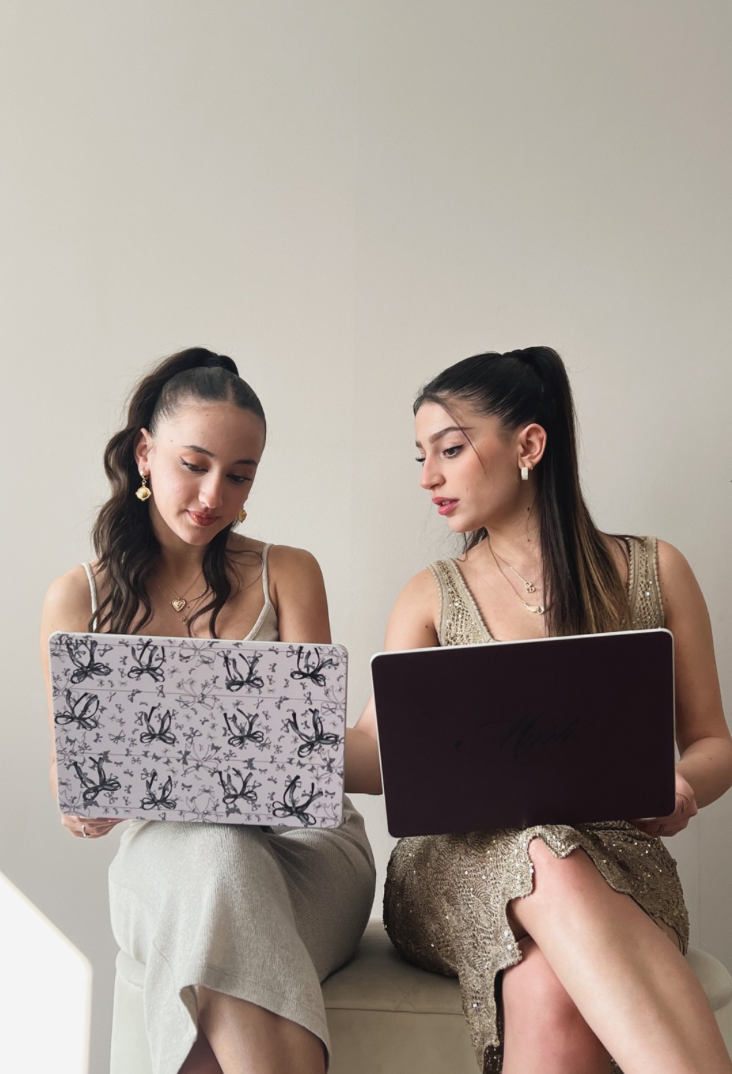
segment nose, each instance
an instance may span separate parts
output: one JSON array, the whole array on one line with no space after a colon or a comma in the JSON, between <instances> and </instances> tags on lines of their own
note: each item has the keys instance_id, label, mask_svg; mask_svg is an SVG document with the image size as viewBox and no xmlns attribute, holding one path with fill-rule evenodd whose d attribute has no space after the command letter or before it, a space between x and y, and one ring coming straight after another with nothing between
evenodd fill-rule
<instances>
[{"instance_id":1,"label":"nose","mask_svg":"<svg viewBox=\"0 0 732 1074\"><path fill-rule=\"evenodd\" d=\"M428 490L432 490L442 484L443 479L435 462L428 457L426 457L421 470L420 484L423 489Z\"/></svg>"},{"instance_id":2,"label":"nose","mask_svg":"<svg viewBox=\"0 0 732 1074\"><path fill-rule=\"evenodd\" d=\"M213 473L209 472L201 483L199 490L199 501L203 507L210 511L216 510L223 505L222 478Z\"/></svg>"}]
</instances>

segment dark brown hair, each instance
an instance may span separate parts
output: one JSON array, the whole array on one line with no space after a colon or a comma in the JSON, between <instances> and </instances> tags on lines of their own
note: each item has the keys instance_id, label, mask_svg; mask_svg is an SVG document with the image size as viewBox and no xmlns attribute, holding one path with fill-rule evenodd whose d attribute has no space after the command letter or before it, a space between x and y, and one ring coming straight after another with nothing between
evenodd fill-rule
<instances>
[{"instance_id":1,"label":"dark brown hair","mask_svg":"<svg viewBox=\"0 0 732 1074\"><path fill-rule=\"evenodd\" d=\"M130 397L125 427L111 438L104 452L104 467L113 492L99 512L92 533L100 573L104 575L106 592L90 629L122 634L141 630L152 616L152 605L148 591L148 583L159 549L150 519L148 504L137 499L134 493L140 482L134 455L134 441L141 428L146 428L153 434L162 419L169 416L186 400L227 401L256 415L266 427L262 405L252 389L238 374L237 366L231 359L202 348L190 348L166 358L136 386ZM202 565L204 581L212 594L211 600L191 617L188 626L201 615L210 613L210 629L214 637L218 616L232 592L229 567L231 563L227 545L232 523L214 536L206 548Z\"/></svg>"},{"instance_id":2,"label":"dark brown hair","mask_svg":"<svg viewBox=\"0 0 732 1074\"><path fill-rule=\"evenodd\" d=\"M582 634L623 629L630 623L627 593L602 533L596 528L582 494L578 467L575 408L565 367L558 353L549 347L532 347L503 353L491 352L470 357L446 369L422 388L414 404L415 413L425 401L449 406L452 401L465 401L481 414L498 416L506 430L512 431L523 425L539 423L547 432L545 453L534 473L542 555L548 633L552 635ZM466 552L487 537L487 531L483 528L466 537Z\"/></svg>"}]
</instances>

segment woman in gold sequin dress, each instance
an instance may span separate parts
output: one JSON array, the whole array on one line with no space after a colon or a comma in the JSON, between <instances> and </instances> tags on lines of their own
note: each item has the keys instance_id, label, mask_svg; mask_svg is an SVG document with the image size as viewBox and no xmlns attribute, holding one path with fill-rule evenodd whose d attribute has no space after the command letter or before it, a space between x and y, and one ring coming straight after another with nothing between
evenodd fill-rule
<instances>
[{"instance_id":1,"label":"woman in gold sequin dress","mask_svg":"<svg viewBox=\"0 0 732 1074\"><path fill-rule=\"evenodd\" d=\"M675 813L650 822L565 825L401 839L390 860L384 903L386 929L402 956L425 969L458 977L478 1064L486 1074L606 1074L620 1066L626 1074L730 1074L732 1066L702 989L682 955L688 943L688 918L674 861L659 838L682 831L699 808L717 799L732 783L732 744L722 710L708 614L696 581L684 557L669 544L646 537L612 537L597 530L584 503L579 482L572 397L563 362L551 348L537 348L472 357L444 371L422 390L414 407L423 486L454 532L467 535L465 555L438 562L411 580L398 599L387 629L386 649L478 643L667 625L675 637L678 762ZM374 710L369 704L352 739L352 789L379 790L373 764ZM541 686L518 681L515 688L530 694Z\"/></svg>"}]
</instances>

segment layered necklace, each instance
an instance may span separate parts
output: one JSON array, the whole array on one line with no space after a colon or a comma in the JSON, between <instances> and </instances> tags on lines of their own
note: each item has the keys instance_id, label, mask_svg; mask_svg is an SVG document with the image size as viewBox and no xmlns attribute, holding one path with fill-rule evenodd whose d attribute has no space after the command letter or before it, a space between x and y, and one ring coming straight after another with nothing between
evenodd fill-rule
<instances>
[{"instance_id":1,"label":"layered necklace","mask_svg":"<svg viewBox=\"0 0 732 1074\"><path fill-rule=\"evenodd\" d=\"M547 611L546 607L542 602L537 605L528 603L516 589L501 567L499 560L505 564L509 569L522 583L527 594L529 594L537 592L537 586L532 582L523 577L514 567L496 553L493 549L490 540L489 535L487 538L488 546L497 568L501 576L509 586L511 590L529 612L535 614L543 615Z\"/></svg>"},{"instance_id":2,"label":"layered necklace","mask_svg":"<svg viewBox=\"0 0 732 1074\"><path fill-rule=\"evenodd\" d=\"M202 576L202 570L185 591L180 595L176 594L170 587L156 583L157 587L179 616L183 624L187 624L196 606L205 596L205 592L194 598L189 598L188 594ZM187 608L188 609L184 614L180 614Z\"/></svg>"}]
</instances>

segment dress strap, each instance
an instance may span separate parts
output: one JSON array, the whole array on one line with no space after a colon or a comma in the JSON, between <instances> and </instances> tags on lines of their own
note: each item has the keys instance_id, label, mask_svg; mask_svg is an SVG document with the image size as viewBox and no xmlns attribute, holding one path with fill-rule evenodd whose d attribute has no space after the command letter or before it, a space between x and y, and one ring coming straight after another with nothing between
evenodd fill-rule
<instances>
[{"instance_id":1,"label":"dress strap","mask_svg":"<svg viewBox=\"0 0 732 1074\"><path fill-rule=\"evenodd\" d=\"M493 640L472 594L466 583L458 565L454 560L440 560L428 566L437 584L440 595L440 618L438 636L441 646L451 645L485 643Z\"/></svg>"},{"instance_id":2,"label":"dress strap","mask_svg":"<svg viewBox=\"0 0 732 1074\"><path fill-rule=\"evenodd\" d=\"M96 627L96 620L98 608L98 601L96 584L93 572L89 563L85 561L82 565L87 576L90 591L92 614L92 622L94 627Z\"/></svg>"},{"instance_id":3,"label":"dress strap","mask_svg":"<svg viewBox=\"0 0 732 1074\"><path fill-rule=\"evenodd\" d=\"M637 629L647 629L663 627L665 622L658 571L658 538L646 536L636 536L628 539L629 565L628 594L633 626Z\"/></svg>"},{"instance_id":4,"label":"dress strap","mask_svg":"<svg viewBox=\"0 0 732 1074\"><path fill-rule=\"evenodd\" d=\"M262 550L262 582L265 607L271 604L269 589L268 572L268 554L271 547L271 543L266 543Z\"/></svg>"}]
</instances>

